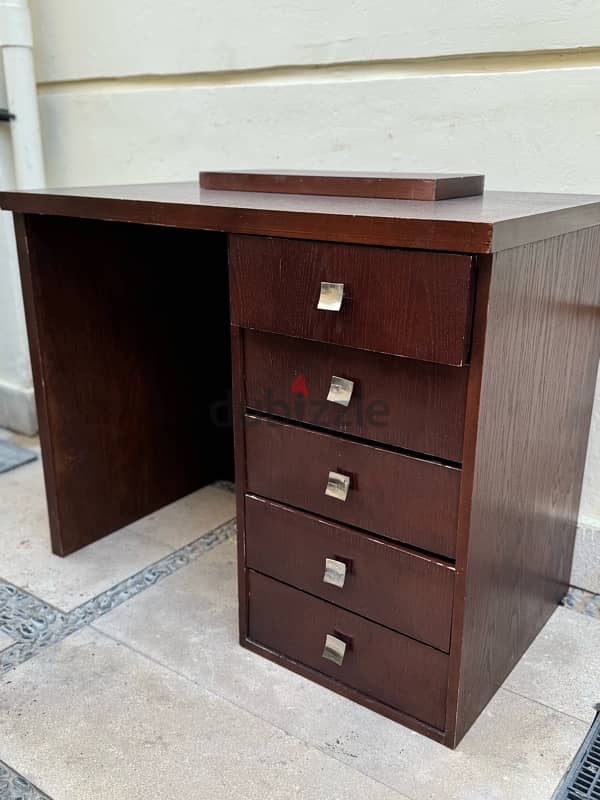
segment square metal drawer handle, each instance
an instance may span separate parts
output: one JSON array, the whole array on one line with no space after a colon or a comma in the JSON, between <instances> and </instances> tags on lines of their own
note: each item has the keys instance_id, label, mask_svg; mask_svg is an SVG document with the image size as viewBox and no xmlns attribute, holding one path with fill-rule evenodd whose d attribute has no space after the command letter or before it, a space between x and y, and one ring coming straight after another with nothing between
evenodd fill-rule
<instances>
[{"instance_id":1,"label":"square metal drawer handle","mask_svg":"<svg viewBox=\"0 0 600 800\"><path fill-rule=\"evenodd\" d=\"M344 378L336 376L332 376L327 401L348 407L351 399L354 387L354 382Z\"/></svg>"},{"instance_id":2,"label":"square metal drawer handle","mask_svg":"<svg viewBox=\"0 0 600 800\"><path fill-rule=\"evenodd\" d=\"M350 477L330 470L328 477L327 486L325 492L326 495L345 502L347 498L350 486Z\"/></svg>"},{"instance_id":3,"label":"square metal drawer handle","mask_svg":"<svg viewBox=\"0 0 600 800\"><path fill-rule=\"evenodd\" d=\"M343 662L347 646L346 642L331 634L327 634L322 655L323 658L331 661L340 667Z\"/></svg>"},{"instance_id":4,"label":"square metal drawer handle","mask_svg":"<svg viewBox=\"0 0 600 800\"><path fill-rule=\"evenodd\" d=\"M344 288L344 283L339 283L321 282L320 294L317 308L321 310L336 311L340 311L342 305Z\"/></svg>"},{"instance_id":5,"label":"square metal drawer handle","mask_svg":"<svg viewBox=\"0 0 600 800\"><path fill-rule=\"evenodd\" d=\"M325 570L322 582L335 586L339 588L343 588L347 573L347 563L331 558L325 558Z\"/></svg>"}]
</instances>

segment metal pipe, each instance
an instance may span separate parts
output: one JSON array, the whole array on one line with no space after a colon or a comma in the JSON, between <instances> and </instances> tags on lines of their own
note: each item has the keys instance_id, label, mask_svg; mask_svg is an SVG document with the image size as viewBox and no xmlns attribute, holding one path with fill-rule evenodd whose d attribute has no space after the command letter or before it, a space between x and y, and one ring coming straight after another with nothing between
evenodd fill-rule
<instances>
[{"instance_id":1,"label":"metal pipe","mask_svg":"<svg viewBox=\"0 0 600 800\"><path fill-rule=\"evenodd\" d=\"M10 143L2 136L0 151L0 185L6 188L31 189L45 187L45 176L32 48L33 42L31 19L27 0L0 0L0 44L8 108L0 125L10 125ZM31 435L37 430L33 400L33 391L21 294L14 230L10 213L0 211L0 424Z\"/></svg>"},{"instance_id":2,"label":"metal pipe","mask_svg":"<svg viewBox=\"0 0 600 800\"><path fill-rule=\"evenodd\" d=\"M0 0L0 40L9 112L14 116L10 123L16 184L17 189L43 188L46 184L33 57L33 36L28 0Z\"/></svg>"}]
</instances>

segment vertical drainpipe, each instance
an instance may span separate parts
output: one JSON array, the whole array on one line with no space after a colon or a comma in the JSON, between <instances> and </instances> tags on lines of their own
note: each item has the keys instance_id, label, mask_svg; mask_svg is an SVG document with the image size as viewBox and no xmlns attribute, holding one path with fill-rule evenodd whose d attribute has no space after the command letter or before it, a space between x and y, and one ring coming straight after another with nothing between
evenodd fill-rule
<instances>
[{"instance_id":1,"label":"vertical drainpipe","mask_svg":"<svg viewBox=\"0 0 600 800\"><path fill-rule=\"evenodd\" d=\"M0 43L8 107L11 117L9 123L14 170L6 160L10 152L0 159L0 186L7 189L13 188L11 174L18 189L32 189L45 187L45 175L33 59L33 41L31 19L27 0L0 0ZM38 431L34 404L31 370L27 350L27 336L21 296L16 244L11 214L0 210L0 273L4 304L12 308L3 328L13 360L10 369L11 382L16 381L15 390L23 398L12 405L9 399L0 423L30 435Z\"/></svg>"},{"instance_id":2,"label":"vertical drainpipe","mask_svg":"<svg viewBox=\"0 0 600 800\"><path fill-rule=\"evenodd\" d=\"M16 188L21 189L43 188L45 184L45 175L33 59L33 40L31 18L27 0L0 0L0 44L5 78L8 107L14 118L10 121L16 184Z\"/></svg>"}]
</instances>

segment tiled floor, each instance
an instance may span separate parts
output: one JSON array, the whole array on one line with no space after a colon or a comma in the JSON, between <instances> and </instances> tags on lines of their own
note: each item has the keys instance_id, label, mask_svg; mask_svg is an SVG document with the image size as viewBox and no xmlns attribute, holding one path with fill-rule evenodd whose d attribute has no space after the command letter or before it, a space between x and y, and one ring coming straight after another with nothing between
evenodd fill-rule
<instances>
[{"instance_id":1,"label":"tiled floor","mask_svg":"<svg viewBox=\"0 0 600 800\"><path fill-rule=\"evenodd\" d=\"M235 552L232 494L224 488L209 487L64 560L49 555L40 462L0 475L0 577L0 636L0 711L0 798L51 798L55 800L229 799L261 798L443 800L549 800L588 730L600 692L600 622L565 608L559 610L456 751L450 751L241 649L237 643Z\"/></svg>"}]
</instances>

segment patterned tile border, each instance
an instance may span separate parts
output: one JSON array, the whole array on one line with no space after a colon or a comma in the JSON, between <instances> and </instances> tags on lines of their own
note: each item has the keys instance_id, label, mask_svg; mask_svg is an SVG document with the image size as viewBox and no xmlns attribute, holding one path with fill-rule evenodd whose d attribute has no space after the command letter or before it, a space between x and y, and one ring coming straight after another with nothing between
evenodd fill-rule
<instances>
[{"instance_id":1,"label":"patterned tile border","mask_svg":"<svg viewBox=\"0 0 600 800\"><path fill-rule=\"evenodd\" d=\"M580 589L574 587L570 587L568 592L563 601L563 605L582 614L600 619L600 594L596 594Z\"/></svg>"},{"instance_id":2,"label":"patterned tile border","mask_svg":"<svg viewBox=\"0 0 600 800\"><path fill-rule=\"evenodd\" d=\"M30 594L8 583L0 582L0 631L10 637L15 642L0 652L0 676L15 666L28 659L47 646L61 639L65 624L65 615L61 612Z\"/></svg>"},{"instance_id":3,"label":"patterned tile border","mask_svg":"<svg viewBox=\"0 0 600 800\"><path fill-rule=\"evenodd\" d=\"M0 800L51 800L48 796L8 766L5 762L0 761Z\"/></svg>"},{"instance_id":4,"label":"patterned tile border","mask_svg":"<svg viewBox=\"0 0 600 800\"><path fill-rule=\"evenodd\" d=\"M218 545L236 535L236 522L234 518L201 536L191 543L177 550L69 612L64 612L47 604L22 589L0 580L0 630L15 641L0 652L0 676L8 672L36 655L45 648L60 641L96 620L118 606L181 569Z\"/></svg>"}]
</instances>

